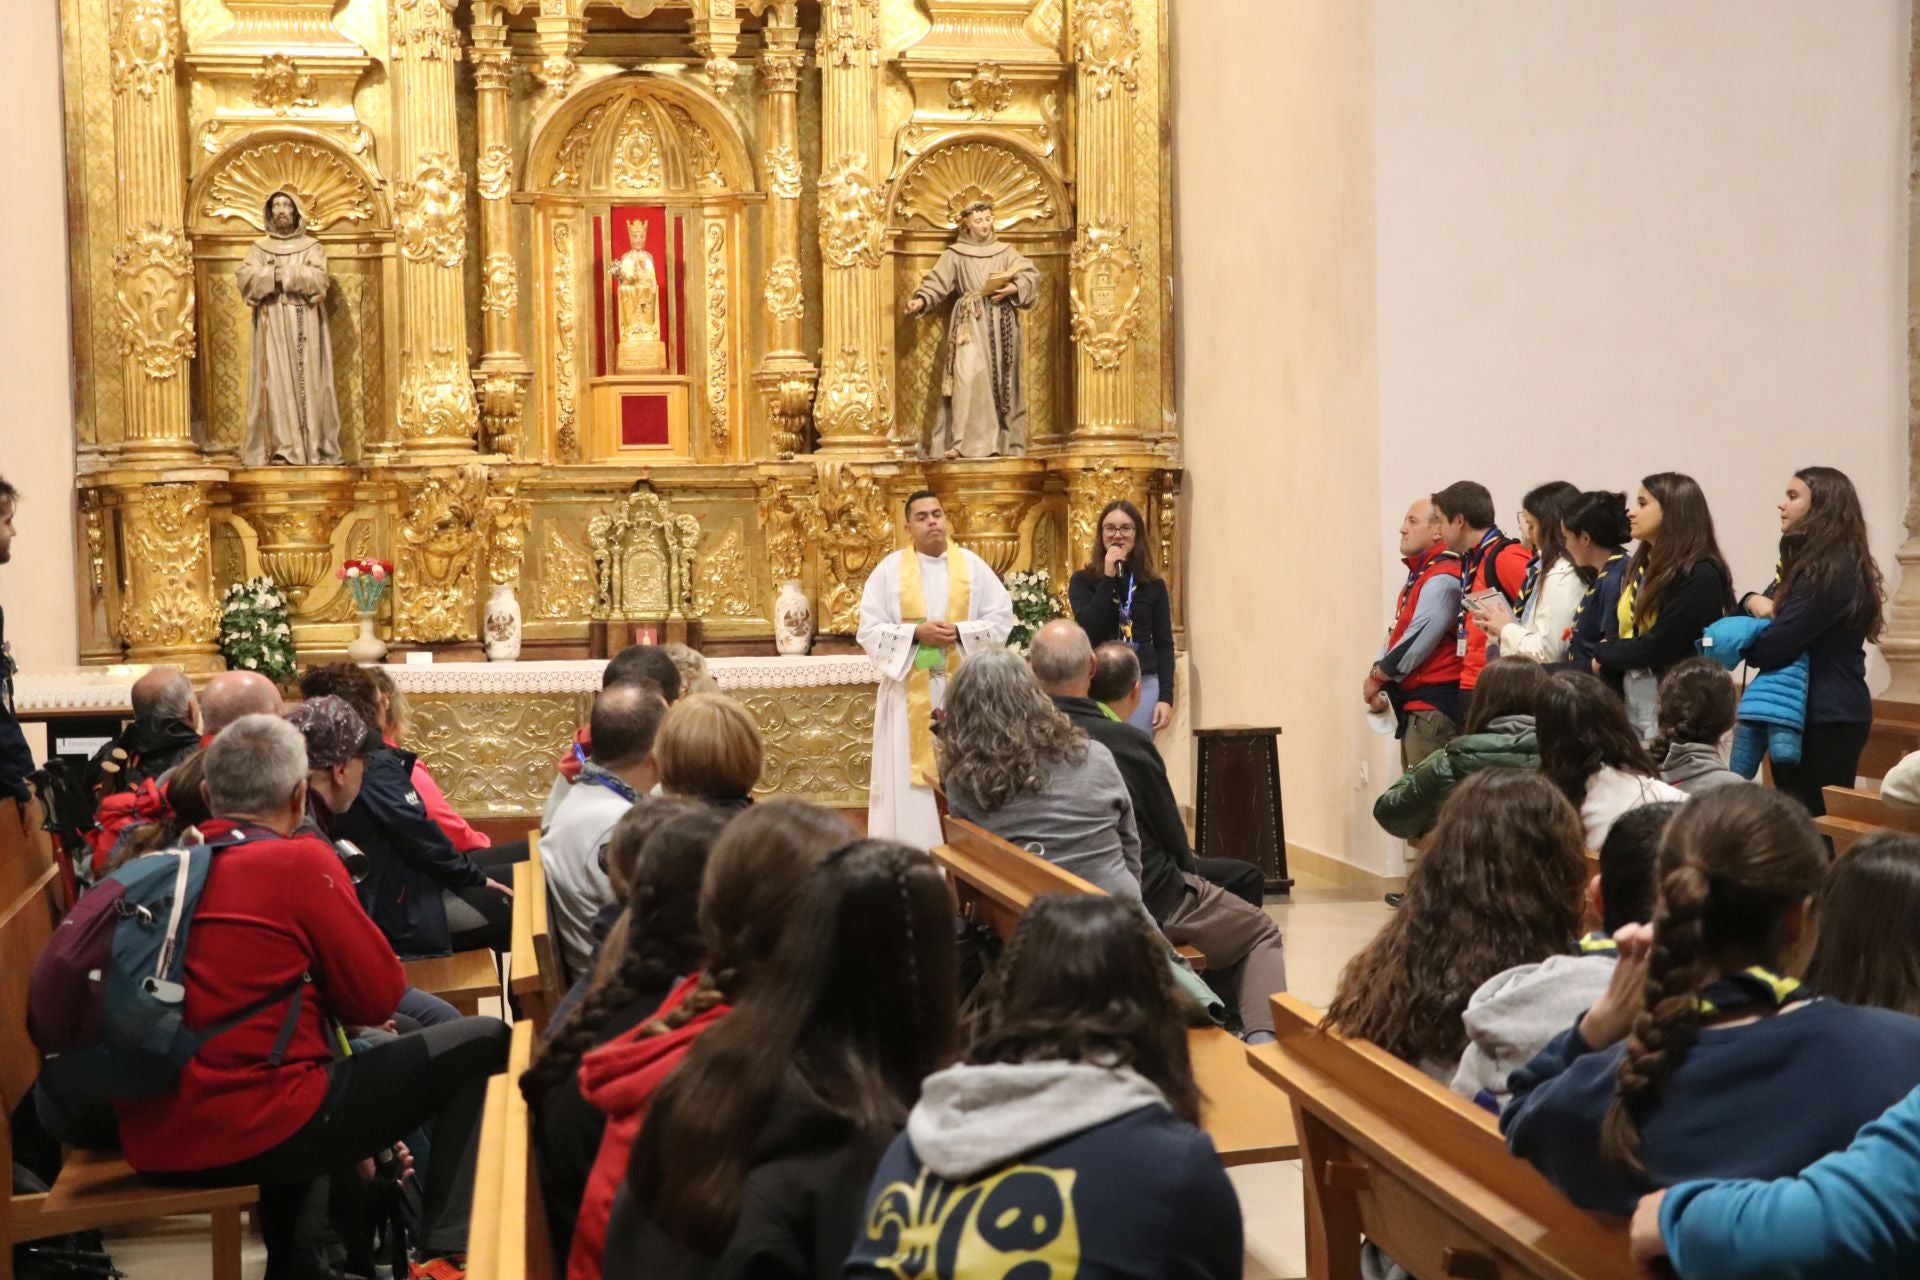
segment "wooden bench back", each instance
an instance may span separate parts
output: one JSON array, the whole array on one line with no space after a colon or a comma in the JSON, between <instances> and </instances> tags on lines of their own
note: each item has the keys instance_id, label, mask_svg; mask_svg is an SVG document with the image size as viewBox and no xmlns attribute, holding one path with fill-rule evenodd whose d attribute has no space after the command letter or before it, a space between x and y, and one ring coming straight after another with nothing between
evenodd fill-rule
<instances>
[{"instance_id":1,"label":"wooden bench back","mask_svg":"<svg viewBox=\"0 0 1920 1280\"><path fill-rule=\"evenodd\" d=\"M513 867L514 893L512 924L510 989L537 1031L542 1031L564 996L565 989L550 928L550 902L539 845L538 830L528 834L529 858Z\"/></svg>"},{"instance_id":2,"label":"wooden bench back","mask_svg":"<svg viewBox=\"0 0 1920 1280\"><path fill-rule=\"evenodd\" d=\"M1880 830L1891 830L1920 835L1920 813L1889 806L1881 798L1877 788L1825 787L1822 792L1828 814L1816 820L1816 826L1831 842L1836 855L1843 855L1862 839Z\"/></svg>"},{"instance_id":3,"label":"wooden bench back","mask_svg":"<svg viewBox=\"0 0 1920 1280\"><path fill-rule=\"evenodd\" d=\"M1858 776L1878 781L1904 756L1920 748L1920 705L1888 699L1876 699L1873 703L1873 719L1866 744L1857 767Z\"/></svg>"},{"instance_id":4,"label":"wooden bench back","mask_svg":"<svg viewBox=\"0 0 1920 1280\"><path fill-rule=\"evenodd\" d=\"M27 1032L27 999L32 966L54 931L53 895L57 889L58 869L49 864L8 899L0 918L0 1102L9 1115L18 1106L37 1077L40 1057Z\"/></svg>"},{"instance_id":5,"label":"wooden bench back","mask_svg":"<svg viewBox=\"0 0 1920 1280\"><path fill-rule=\"evenodd\" d=\"M1046 893L1101 894L1099 887L965 820L949 815L942 817L946 843L932 850L933 858L947 870L964 916L990 926L1001 939L1009 939L1021 916L1036 897Z\"/></svg>"},{"instance_id":6,"label":"wooden bench back","mask_svg":"<svg viewBox=\"0 0 1920 1280\"><path fill-rule=\"evenodd\" d=\"M1375 1045L1319 1031L1320 1013L1290 995L1273 998L1278 1044L1251 1051L1256 1068L1291 1097L1306 1175L1308 1274L1315 1277L1358 1277L1363 1236L1417 1276L1557 1280L1628 1280L1633 1274L1623 1225L1610 1224L1577 1208L1528 1164L1508 1154L1493 1116Z\"/></svg>"},{"instance_id":7,"label":"wooden bench back","mask_svg":"<svg viewBox=\"0 0 1920 1280\"><path fill-rule=\"evenodd\" d=\"M0 903L12 902L19 893L37 880L46 869L56 865L51 837L43 828L43 810L38 800L30 800L24 807L11 796L0 800Z\"/></svg>"}]
</instances>

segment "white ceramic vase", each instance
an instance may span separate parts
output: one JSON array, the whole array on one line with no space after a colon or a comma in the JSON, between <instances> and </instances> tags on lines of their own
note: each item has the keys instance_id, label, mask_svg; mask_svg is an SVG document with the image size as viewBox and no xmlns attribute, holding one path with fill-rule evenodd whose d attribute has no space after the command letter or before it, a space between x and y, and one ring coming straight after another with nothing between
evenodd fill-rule
<instances>
[{"instance_id":1,"label":"white ceramic vase","mask_svg":"<svg viewBox=\"0 0 1920 1280\"><path fill-rule=\"evenodd\" d=\"M774 603L774 629L777 652L785 656L805 655L809 652L813 636L813 612L811 604L797 578L784 581Z\"/></svg>"},{"instance_id":2,"label":"white ceramic vase","mask_svg":"<svg viewBox=\"0 0 1920 1280\"><path fill-rule=\"evenodd\" d=\"M368 665L381 663L387 655L388 646L376 634L374 628L375 613L371 611L359 612L359 634L349 642L346 652L349 659L357 664Z\"/></svg>"},{"instance_id":3,"label":"white ceramic vase","mask_svg":"<svg viewBox=\"0 0 1920 1280\"><path fill-rule=\"evenodd\" d=\"M522 610L510 584L495 584L483 618L483 632L486 644L486 655L489 661L515 661L521 651Z\"/></svg>"}]
</instances>

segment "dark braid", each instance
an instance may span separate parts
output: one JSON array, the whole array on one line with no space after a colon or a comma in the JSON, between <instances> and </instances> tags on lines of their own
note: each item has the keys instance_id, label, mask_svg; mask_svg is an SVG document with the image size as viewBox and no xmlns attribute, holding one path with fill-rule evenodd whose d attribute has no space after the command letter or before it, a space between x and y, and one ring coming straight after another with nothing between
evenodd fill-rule
<instances>
[{"instance_id":1,"label":"dark braid","mask_svg":"<svg viewBox=\"0 0 1920 1280\"><path fill-rule=\"evenodd\" d=\"M1601 1128L1601 1150L1605 1159L1641 1177L1647 1172L1640 1151L1643 1125L1660 1099L1666 1083L1693 1042L1700 1025L1699 997L1704 975L1703 955L1704 923L1710 888L1709 876L1697 863L1687 862L1667 874L1662 883L1644 989L1642 1010L1636 1017L1617 1071L1616 1094Z\"/></svg>"}]
</instances>

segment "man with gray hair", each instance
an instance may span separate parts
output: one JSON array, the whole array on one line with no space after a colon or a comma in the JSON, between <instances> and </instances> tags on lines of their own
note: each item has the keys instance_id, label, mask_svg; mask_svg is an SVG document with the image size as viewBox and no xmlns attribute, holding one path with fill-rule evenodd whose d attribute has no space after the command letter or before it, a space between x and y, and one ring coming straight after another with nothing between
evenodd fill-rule
<instances>
[{"instance_id":1,"label":"man with gray hair","mask_svg":"<svg viewBox=\"0 0 1920 1280\"><path fill-rule=\"evenodd\" d=\"M1222 983L1238 1007L1243 1033L1251 1044L1273 1039L1270 995L1286 989L1284 957L1278 926L1265 911L1223 890L1198 873L1164 764L1149 734L1126 723L1118 708L1104 706L1089 695L1098 662L1084 631L1071 620L1047 622L1034 637L1029 658L1035 674L1055 706L1073 725L1109 751L1127 788L1139 839L1141 899L1170 941L1198 948L1207 959L1209 982ZM1136 699L1139 680L1137 660L1125 645L1118 646L1132 663L1130 690Z\"/></svg>"},{"instance_id":2,"label":"man with gray hair","mask_svg":"<svg viewBox=\"0 0 1920 1280\"><path fill-rule=\"evenodd\" d=\"M279 715L282 701L279 690L267 677L258 672L243 669L224 672L211 678L200 694L201 726L204 739L208 740L245 715Z\"/></svg>"},{"instance_id":3,"label":"man with gray hair","mask_svg":"<svg viewBox=\"0 0 1920 1280\"><path fill-rule=\"evenodd\" d=\"M117 1106L125 1156L136 1169L175 1182L206 1186L258 1184L269 1275L331 1275L323 1256L330 1174L373 1156L423 1124L432 1124L433 1158L424 1189L420 1242L427 1259L465 1254L477 1137L487 1078L505 1065L509 1032L494 1018L467 1018L404 1035L335 1061L332 1025L378 1026L391 1019L405 986L405 973L386 940L364 911L334 849L316 835L300 834L310 778L302 733L275 715L248 715L227 726L206 750L207 796L216 816L200 828L215 849L188 937L185 1006L190 1023L203 1028L229 1023L183 1066L170 1090Z\"/></svg>"},{"instance_id":4,"label":"man with gray hair","mask_svg":"<svg viewBox=\"0 0 1920 1280\"><path fill-rule=\"evenodd\" d=\"M91 759L89 778L96 799L138 786L142 781L159 779L201 747L199 706L192 683L182 671L172 666L155 666L133 684L130 696L134 715L132 722Z\"/></svg>"}]
</instances>

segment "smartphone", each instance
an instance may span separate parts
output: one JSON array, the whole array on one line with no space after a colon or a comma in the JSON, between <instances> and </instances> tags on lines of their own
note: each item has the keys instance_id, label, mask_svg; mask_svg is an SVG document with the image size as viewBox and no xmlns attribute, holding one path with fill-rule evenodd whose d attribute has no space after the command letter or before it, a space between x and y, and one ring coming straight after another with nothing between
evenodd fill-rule
<instances>
[{"instance_id":1,"label":"smartphone","mask_svg":"<svg viewBox=\"0 0 1920 1280\"><path fill-rule=\"evenodd\" d=\"M1497 588L1489 588L1481 591L1471 593L1465 597L1465 606L1472 611L1480 611L1485 604L1496 599L1504 599L1503 593Z\"/></svg>"}]
</instances>

